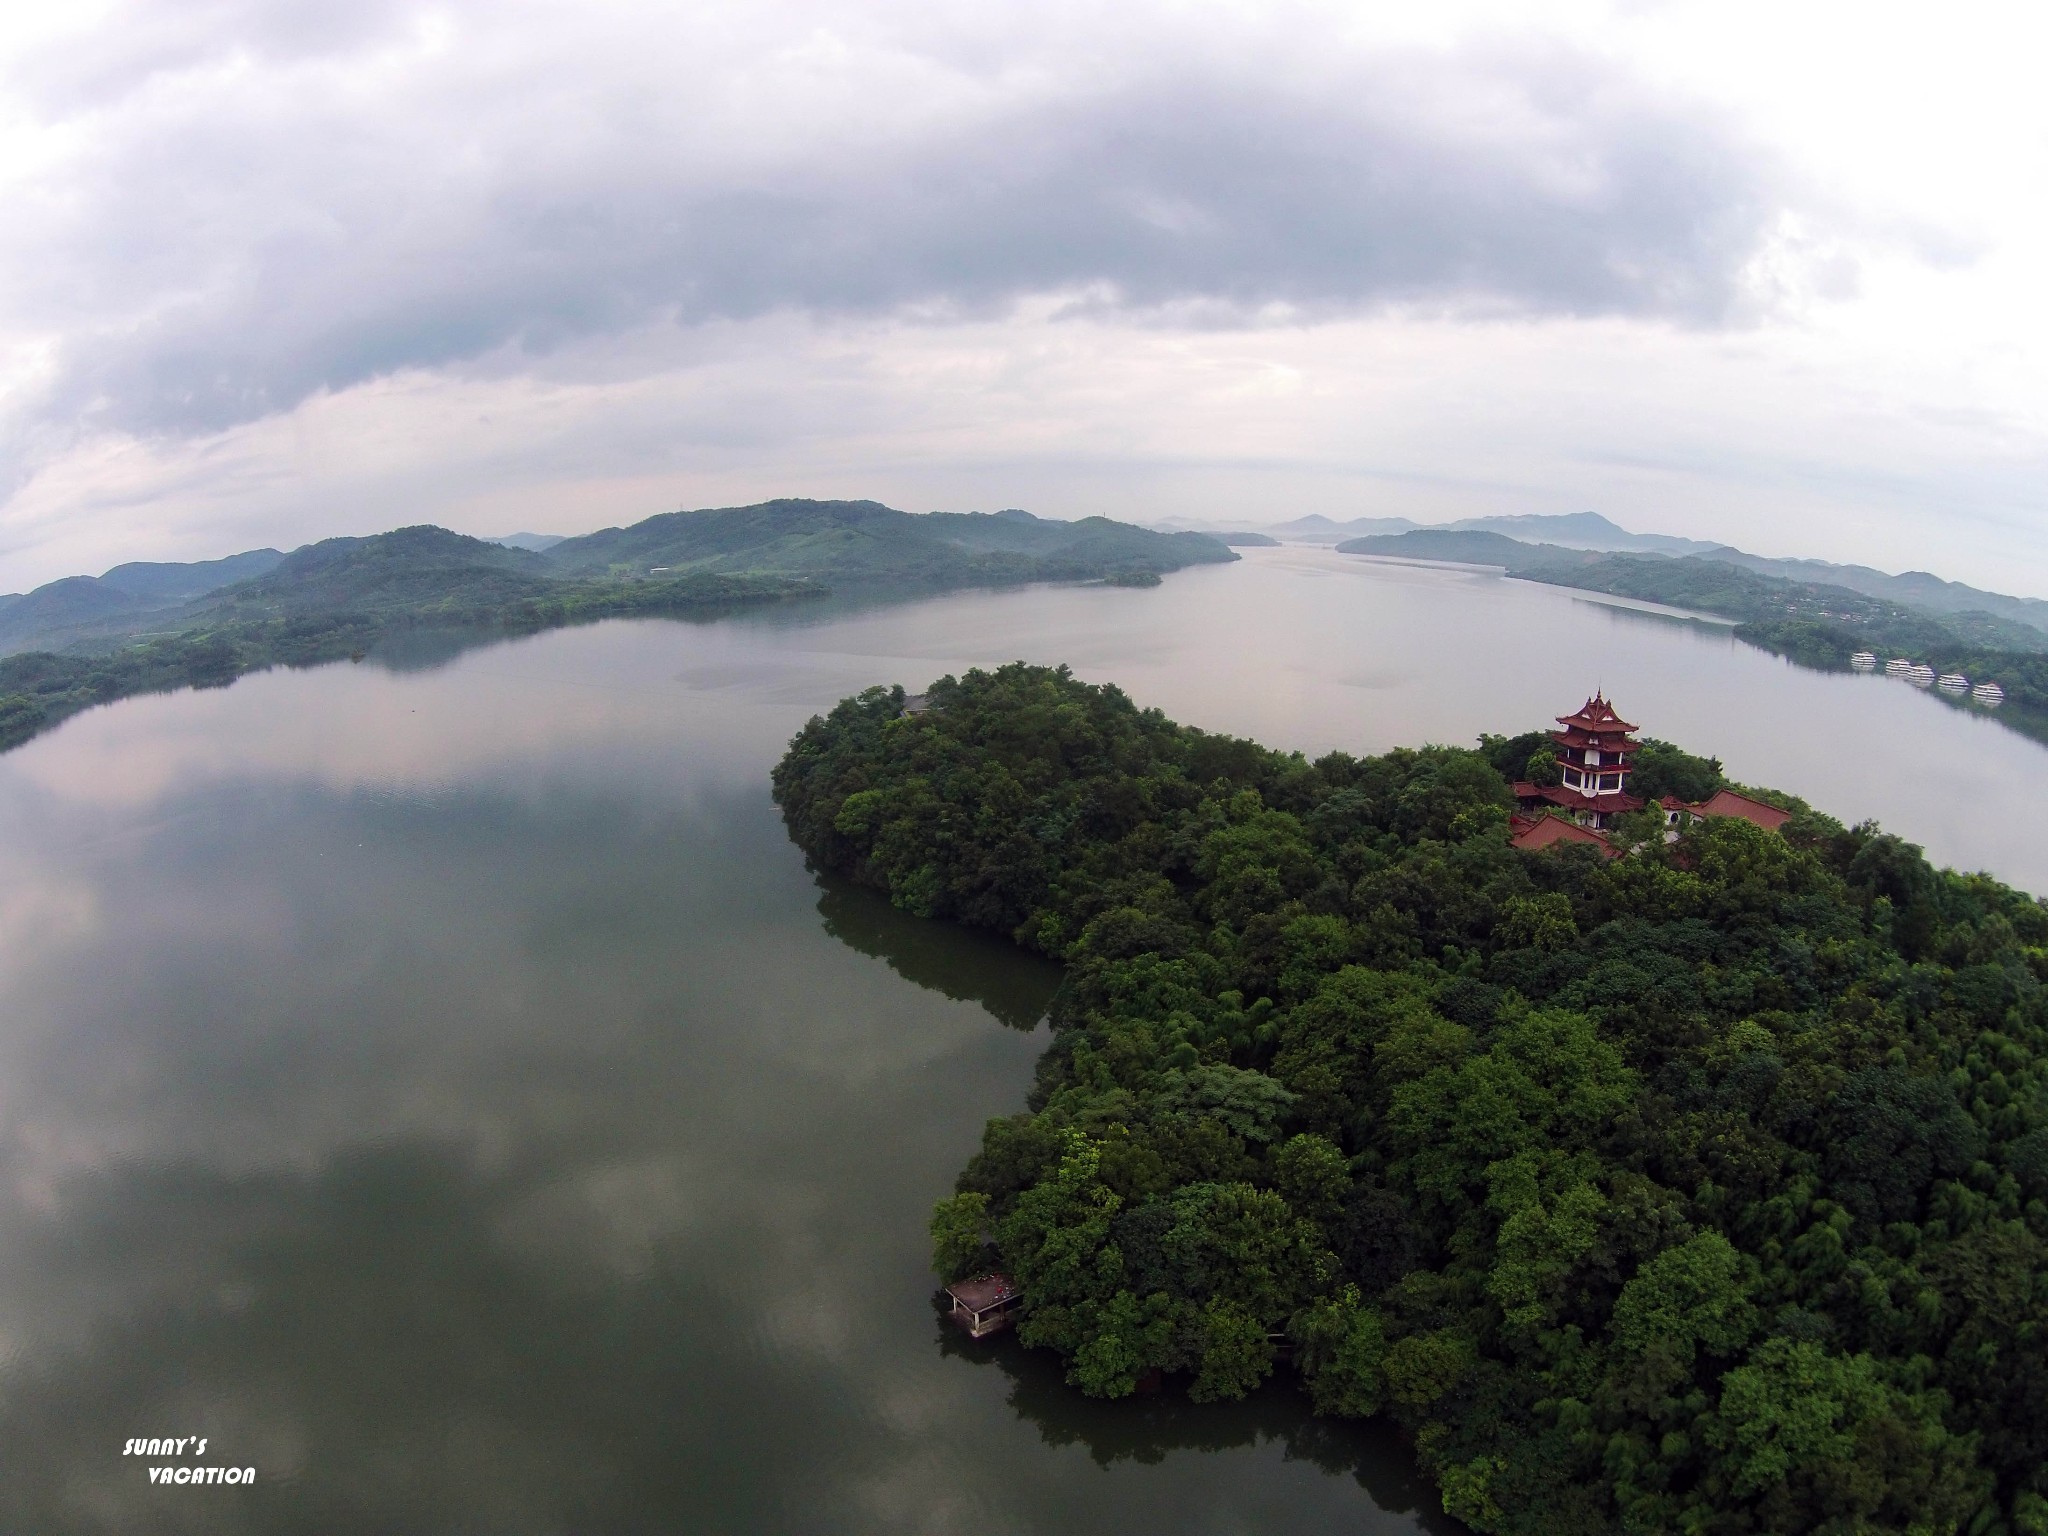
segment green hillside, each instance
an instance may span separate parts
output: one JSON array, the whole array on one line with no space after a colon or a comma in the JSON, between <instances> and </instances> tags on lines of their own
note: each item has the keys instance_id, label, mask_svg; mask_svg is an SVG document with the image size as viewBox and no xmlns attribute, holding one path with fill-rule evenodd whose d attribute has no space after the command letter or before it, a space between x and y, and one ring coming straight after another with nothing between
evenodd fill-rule
<instances>
[{"instance_id":1,"label":"green hillside","mask_svg":"<svg viewBox=\"0 0 2048 1536\"><path fill-rule=\"evenodd\" d=\"M818 594L820 585L781 576L696 573L671 578L631 580L562 577L534 554L424 526L369 537L328 540L296 551L264 574L209 595L182 610L146 612L141 632L60 652L35 649L0 658L0 750L18 744L82 709L136 694L192 686L222 686L251 671L359 657L395 632L412 629L457 629L514 634L607 617L715 612L735 604Z\"/></svg>"},{"instance_id":2,"label":"green hillside","mask_svg":"<svg viewBox=\"0 0 2048 1536\"><path fill-rule=\"evenodd\" d=\"M873 503L784 500L748 507L668 514L559 543L540 553L421 525L372 536L329 539L278 557L268 550L195 565L119 566L105 577L56 581L0 607L0 646L17 652L0 658L0 750L17 744L83 708L142 692L224 684L250 671L359 657L399 630L426 629L516 634L608 617L707 614L739 604L815 596L833 588L899 591L1047 580L1104 580L1122 585L1156 583L1160 572L1238 557L1201 534L1167 535L1099 518L1064 524L1018 512L914 516ZM238 570L251 575L209 591L215 580ZM188 602L166 599L196 589Z\"/></svg>"},{"instance_id":3,"label":"green hillside","mask_svg":"<svg viewBox=\"0 0 2048 1536\"><path fill-rule=\"evenodd\" d=\"M957 586L1021 581L1095 579L1126 570L1166 571L1237 558L1220 542L1196 534L1164 534L1099 517L1066 524L1014 510L988 514L908 514L873 502L784 499L751 506L671 513L554 544L543 557L561 571L582 574L645 574L656 569L764 573L822 577L841 585L858 582Z\"/></svg>"},{"instance_id":4,"label":"green hillside","mask_svg":"<svg viewBox=\"0 0 2048 1536\"><path fill-rule=\"evenodd\" d=\"M1066 672L1017 664L931 684L926 711L905 717L903 689L874 687L807 724L773 774L791 836L818 866L879 888L902 910L1000 932L1067 965L1035 1086L1017 1113L993 1120L931 1225L942 1280L1000 1268L1023 1288L1022 1343L1058 1354L1074 1387L1103 1398L1159 1387L1204 1400L1240 1398L1275 1373L1300 1383L1318 1413L1398 1424L1456 1517L1501 1536L1915 1532L2036 1536L2048 1515L2048 907L1985 876L1938 870L1898 838L1800 807L1779 833L1736 818L1698 819L1668 844L1656 819L1626 858L1583 847L1526 854L1508 843L1514 738L1489 738L1507 761L1445 746L1308 760L1189 728ZM1663 749L1707 780L1716 765Z\"/></svg>"},{"instance_id":5,"label":"green hillside","mask_svg":"<svg viewBox=\"0 0 2048 1536\"><path fill-rule=\"evenodd\" d=\"M2012 617L1980 610L1935 613L1902 600L1831 584L1773 576L1714 556L1681 558L1595 553L1521 541L1481 531L1419 530L1350 540L1337 546L1340 553L1498 565L1517 578L1674 606L1737 620L1736 637L1810 667L1843 671L1857 650L1924 661L1940 672L1958 671L1974 682L1997 681L2006 693L2009 708L2000 719L2027 734L2048 735L2048 634Z\"/></svg>"}]
</instances>

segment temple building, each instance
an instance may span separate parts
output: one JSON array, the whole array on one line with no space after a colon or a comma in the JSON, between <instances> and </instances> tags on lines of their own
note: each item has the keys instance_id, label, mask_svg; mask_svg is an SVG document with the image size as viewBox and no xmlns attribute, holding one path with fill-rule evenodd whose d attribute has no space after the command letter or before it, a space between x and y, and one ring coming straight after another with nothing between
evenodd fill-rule
<instances>
[{"instance_id":1,"label":"temple building","mask_svg":"<svg viewBox=\"0 0 2048 1536\"><path fill-rule=\"evenodd\" d=\"M1615 817L1644 808L1645 800L1629 792L1630 760L1640 747L1631 734L1638 728L1622 719L1598 691L1574 714L1556 719L1562 729L1551 734L1561 782L1554 786L1518 780L1512 787L1519 809L1510 819L1510 840L1514 847L1533 851L1569 842L1596 845L1606 857L1618 857L1623 851L1606 834ZM1772 831L1789 819L1789 812L1724 787L1702 803L1691 804L1667 795L1657 801L1666 825L1666 840L1675 839L1691 817L1735 816Z\"/></svg>"},{"instance_id":2,"label":"temple building","mask_svg":"<svg viewBox=\"0 0 2048 1536\"><path fill-rule=\"evenodd\" d=\"M1638 728L1622 719L1598 691L1576 713L1556 719L1562 730L1552 733L1561 780L1560 784L1541 786L1525 781L1512 786L1518 802L1525 812L1557 807L1583 826L1604 830L1617 815L1642 809L1644 800L1627 792L1629 758L1639 749L1631 734Z\"/></svg>"}]
</instances>

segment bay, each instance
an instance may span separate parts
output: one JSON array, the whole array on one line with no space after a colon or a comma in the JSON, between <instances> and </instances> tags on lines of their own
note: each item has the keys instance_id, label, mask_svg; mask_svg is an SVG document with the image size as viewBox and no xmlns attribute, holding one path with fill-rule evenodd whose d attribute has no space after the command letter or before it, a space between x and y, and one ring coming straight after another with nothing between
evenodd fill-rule
<instances>
[{"instance_id":1,"label":"bay","mask_svg":"<svg viewBox=\"0 0 2048 1536\"><path fill-rule=\"evenodd\" d=\"M851 690L1016 659L1066 663L1186 722L1307 751L1366 751L1540 726L1599 686L1648 733L1722 756L1735 778L1789 789L1847 820L1876 817L1946 862L2048 890L2048 838L2025 813L2045 778L2042 746L1891 681L1800 672L1708 625L1488 576L1279 548L1140 590L1059 586L889 604L825 603L704 623L618 622L470 649L424 636L381 658L95 710L0 761L0 1529L46 1531L1171 1531L1450 1530L1399 1444L1379 1429L1311 1421L1284 1385L1234 1406L1084 1402L1012 1339L969 1347L935 1315L922 1222L993 1116L1022 1106L1055 973L998 940L917 921L806 870L767 801L767 771L802 720ZM205 1462L256 1468L252 1487L153 1486L127 1440L205 1435Z\"/></svg>"}]
</instances>

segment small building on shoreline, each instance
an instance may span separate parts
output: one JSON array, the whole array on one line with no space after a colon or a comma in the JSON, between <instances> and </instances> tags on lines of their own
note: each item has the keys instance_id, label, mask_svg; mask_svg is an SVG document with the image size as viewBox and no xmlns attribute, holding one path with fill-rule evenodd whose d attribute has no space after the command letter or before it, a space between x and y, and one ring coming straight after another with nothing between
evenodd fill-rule
<instances>
[{"instance_id":1,"label":"small building on shoreline","mask_svg":"<svg viewBox=\"0 0 2048 1536\"><path fill-rule=\"evenodd\" d=\"M1006 1274L992 1273L948 1285L945 1289L952 1301L949 1317L972 1337L978 1339L1012 1326L1024 1302L1022 1291Z\"/></svg>"}]
</instances>

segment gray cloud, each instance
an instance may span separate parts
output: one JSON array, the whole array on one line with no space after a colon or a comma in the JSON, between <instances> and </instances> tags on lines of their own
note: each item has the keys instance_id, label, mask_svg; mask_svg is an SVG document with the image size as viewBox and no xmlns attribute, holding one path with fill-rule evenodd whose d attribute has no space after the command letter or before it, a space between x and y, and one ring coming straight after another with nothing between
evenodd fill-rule
<instances>
[{"instance_id":1,"label":"gray cloud","mask_svg":"<svg viewBox=\"0 0 2048 1536\"><path fill-rule=\"evenodd\" d=\"M941 61L960 90L922 112L849 62L811 102L792 88L748 106L730 86L750 63L716 51L693 66L675 36L676 79L664 88L660 63L592 47L553 49L546 28L500 33L460 68L412 59L419 19L395 9L361 11L346 28L319 20L331 7L220 5L44 75L43 111L73 124L85 146L4 237L7 330L55 339L54 367L29 414L45 428L188 434L221 429L380 376L631 329L773 313L983 315L1035 293L1214 324L1279 310L1308 317L1387 306L1721 323L1742 305L1746 270L1787 204L1771 161L1706 109L1654 93L1609 63L1554 48L1315 57L1315 38L1238 55L1161 40L1068 77L1019 86L993 66Z\"/></svg>"}]
</instances>

